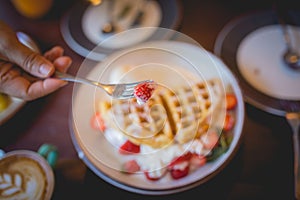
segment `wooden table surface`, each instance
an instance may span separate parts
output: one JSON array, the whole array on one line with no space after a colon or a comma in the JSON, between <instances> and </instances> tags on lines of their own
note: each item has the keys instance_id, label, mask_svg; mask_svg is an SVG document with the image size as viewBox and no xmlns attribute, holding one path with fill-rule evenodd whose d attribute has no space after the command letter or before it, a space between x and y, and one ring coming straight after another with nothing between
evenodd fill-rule
<instances>
[{"instance_id":1,"label":"wooden table surface","mask_svg":"<svg viewBox=\"0 0 300 200\"><path fill-rule=\"evenodd\" d=\"M266 113L246 103L246 114L241 147L230 163L216 176L206 183L188 191L166 196L155 197L162 199L182 199L186 197L193 199L282 199L286 200L293 199L293 164L291 130L284 118ZM59 154L58 166L55 170L56 181L53 199L81 199L85 197L92 199L105 194L110 198L118 199L149 199L154 197L141 195L128 192L111 185L100 179L81 162L71 140L69 126L69 116L71 105L73 84L68 84L67 86L48 96L28 103L12 118L0 127L0 147L6 151L18 149L26 149L37 151L40 146L45 143L53 144L58 148ZM193 38L209 51L213 51L215 40L222 28L232 19L253 10L267 9L271 7L271 1L232 0L228 1L216 0L182 0L180 4L182 8L182 19L179 31ZM24 31L33 37L39 44L43 51L55 45L61 45L65 50L65 54L72 57L73 63L69 73L76 74L77 70L84 58L69 48L61 35L60 28L61 17L77 2L75 0L55 1L55 8L45 17L38 20L31 20L19 15L8 0L0 0L0 19L8 23L17 31Z\"/></svg>"}]
</instances>

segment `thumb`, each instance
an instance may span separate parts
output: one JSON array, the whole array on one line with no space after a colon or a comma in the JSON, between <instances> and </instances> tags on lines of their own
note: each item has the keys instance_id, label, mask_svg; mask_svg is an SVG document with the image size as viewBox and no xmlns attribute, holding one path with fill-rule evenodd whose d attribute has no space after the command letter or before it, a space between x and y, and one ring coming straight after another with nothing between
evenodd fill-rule
<instances>
[{"instance_id":1,"label":"thumb","mask_svg":"<svg viewBox=\"0 0 300 200\"><path fill-rule=\"evenodd\" d=\"M54 67L52 63L45 58L38 53L40 52L35 52L26 46L21 43L18 39L14 31L6 24L0 20L0 59L8 61L18 65L26 71L35 76L43 78L47 77L54 73Z\"/></svg>"},{"instance_id":2,"label":"thumb","mask_svg":"<svg viewBox=\"0 0 300 200\"><path fill-rule=\"evenodd\" d=\"M45 58L38 53L31 50L31 49L19 42L15 45L13 52L13 55L9 56L10 58L9 60L22 68L26 71L33 75L41 78L45 78L51 76L54 72L55 70L53 64Z\"/></svg>"}]
</instances>

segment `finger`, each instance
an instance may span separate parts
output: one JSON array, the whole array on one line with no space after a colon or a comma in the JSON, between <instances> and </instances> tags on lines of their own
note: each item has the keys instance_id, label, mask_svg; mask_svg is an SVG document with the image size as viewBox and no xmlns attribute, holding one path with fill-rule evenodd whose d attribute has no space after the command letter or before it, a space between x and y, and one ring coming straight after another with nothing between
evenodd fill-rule
<instances>
[{"instance_id":1,"label":"finger","mask_svg":"<svg viewBox=\"0 0 300 200\"><path fill-rule=\"evenodd\" d=\"M42 81L38 81L31 84L29 86L26 91L27 92L23 95L23 99L30 100L36 99L47 95L66 85L67 83L68 82L61 80L52 78L48 78Z\"/></svg>"},{"instance_id":2,"label":"finger","mask_svg":"<svg viewBox=\"0 0 300 200\"><path fill-rule=\"evenodd\" d=\"M72 61L70 57L64 56L57 58L53 63L55 67L58 71L65 72L66 72L71 65Z\"/></svg>"},{"instance_id":3,"label":"finger","mask_svg":"<svg viewBox=\"0 0 300 200\"><path fill-rule=\"evenodd\" d=\"M15 52L16 56L15 56L13 61L22 68L26 71L33 75L41 78L45 78L50 76L54 73L55 69L52 63L45 58L39 54L32 51L29 48L25 47L23 48L19 48L19 50Z\"/></svg>"},{"instance_id":4,"label":"finger","mask_svg":"<svg viewBox=\"0 0 300 200\"><path fill-rule=\"evenodd\" d=\"M57 79L50 78L43 80L41 80L31 83L27 80L26 79L21 77L18 77L13 80L9 86L5 88L4 92L9 95L23 99L27 101L33 100L47 95L53 92L67 84L67 82Z\"/></svg>"},{"instance_id":5,"label":"finger","mask_svg":"<svg viewBox=\"0 0 300 200\"><path fill-rule=\"evenodd\" d=\"M3 63L1 64L0 73L0 91L12 96L24 99L25 100L32 100L46 95L50 93L67 84L67 82L57 79L47 78L49 79L40 80L32 82L23 76L22 77L19 68L15 67L10 63Z\"/></svg>"},{"instance_id":6,"label":"finger","mask_svg":"<svg viewBox=\"0 0 300 200\"><path fill-rule=\"evenodd\" d=\"M50 61L40 55L21 43L17 38L16 34L7 26L0 22L0 35L3 40L0 40L0 45L1 59L11 62L18 65L26 71L36 76L43 78L47 77L54 73L54 67Z\"/></svg>"},{"instance_id":7,"label":"finger","mask_svg":"<svg viewBox=\"0 0 300 200\"><path fill-rule=\"evenodd\" d=\"M52 48L51 49L44 53L44 57L48 59L49 61L54 62L54 60L62 56L63 56L64 51L62 47L58 46L56 46Z\"/></svg>"},{"instance_id":8,"label":"finger","mask_svg":"<svg viewBox=\"0 0 300 200\"><path fill-rule=\"evenodd\" d=\"M17 68L13 66L13 64L5 62L0 62L0 89L5 87L7 81L9 81L20 75L20 70Z\"/></svg>"},{"instance_id":9,"label":"finger","mask_svg":"<svg viewBox=\"0 0 300 200\"><path fill-rule=\"evenodd\" d=\"M38 53L32 51L32 50L20 43L18 43L13 47L12 48L11 46L12 50L8 55L9 61L10 61L16 64L22 68L26 71L33 75L41 78L45 78L50 76L54 73L55 69L52 63Z\"/></svg>"}]
</instances>

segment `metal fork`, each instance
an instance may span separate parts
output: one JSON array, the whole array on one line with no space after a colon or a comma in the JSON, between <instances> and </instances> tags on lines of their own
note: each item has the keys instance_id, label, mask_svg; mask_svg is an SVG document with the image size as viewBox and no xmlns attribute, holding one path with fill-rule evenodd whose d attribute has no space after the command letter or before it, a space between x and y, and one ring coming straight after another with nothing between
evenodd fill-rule
<instances>
[{"instance_id":1,"label":"metal fork","mask_svg":"<svg viewBox=\"0 0 300 200\"><path fill-rule=\"evenodd\" d=\"M151 83L154 81L150 80L146 80L135 82L130 83L110 84L106 84L95 81L93 81L88 79L72 76L72 75L56 71L54 76L59 79L67 81L80 83L87 84L98 87L104 90L107 94L116 99L126 99L133 98L134 96L134 87L138 85L146 82Z\"/></svg>"}]
</instances>

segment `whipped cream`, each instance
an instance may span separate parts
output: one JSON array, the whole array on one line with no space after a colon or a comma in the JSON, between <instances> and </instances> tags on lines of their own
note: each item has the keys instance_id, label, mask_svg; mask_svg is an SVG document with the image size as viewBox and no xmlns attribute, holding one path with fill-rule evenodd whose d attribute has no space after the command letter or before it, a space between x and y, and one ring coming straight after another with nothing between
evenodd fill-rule
<instances>
[{"instance_id":1,"label":"whipped cream","mask_svg":"<svg viewBox=\"0 0 300 200\"><path fill-rule=\"evenodd\" d=\"M156 149L149 146L141 144L140 147L140 153L137 155L133 155L139 165L142 171L148 171L146 172L156 173L155 176L163 175L166 167L170 164L172 160L188 152L194 153L200 155L207 155L210 151L210 149L206 149L203 144L201 140L206 137L201 137L200 139L196 139L192 141L182 144L174 143L160 149ZM119 148L127 139L120 131L110 128L105 131L105 136L111 144ZM184 168L186 166L180 166Z\"/></svg>"}]
</instances>

